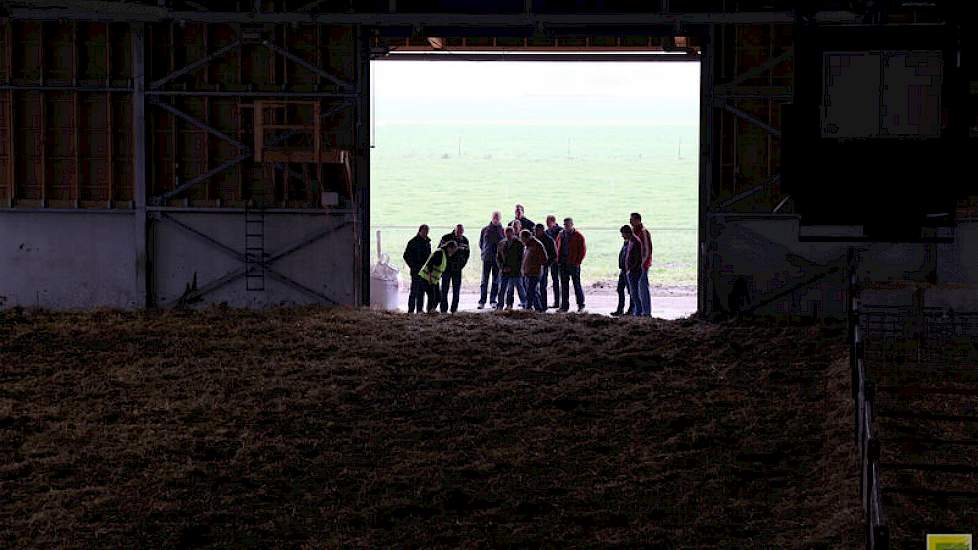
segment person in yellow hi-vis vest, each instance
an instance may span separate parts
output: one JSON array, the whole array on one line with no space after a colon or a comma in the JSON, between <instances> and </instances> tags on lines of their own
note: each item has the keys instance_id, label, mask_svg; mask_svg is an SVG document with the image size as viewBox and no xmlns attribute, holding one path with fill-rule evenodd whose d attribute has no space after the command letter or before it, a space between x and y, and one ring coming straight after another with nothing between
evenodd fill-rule
<instances>
[{"instance_id":1,"label":"person in yellow hi-vis vest","mask_svg":"<svg viewBox=\"0 0 978 550\"><path fill-rule=\"evenodd\" d=\"M427 312L431 313L435 311L440 301L440 286L441 278L448 266L448 258L454 255L458 249L458 245L455 241L451 240L445 243L431 254L420 270L418 275L426 284L428 303Z\"/></svg>"}]
</instances>

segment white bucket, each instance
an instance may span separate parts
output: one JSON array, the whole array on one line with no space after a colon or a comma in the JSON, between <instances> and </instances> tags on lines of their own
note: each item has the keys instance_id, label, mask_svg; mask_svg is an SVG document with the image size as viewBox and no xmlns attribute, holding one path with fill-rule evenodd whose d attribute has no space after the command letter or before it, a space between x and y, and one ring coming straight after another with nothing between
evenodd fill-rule
<instances>
[{"instance_id":1,"label":"white bucket","mask_svg":"<svg viewBox=\"0 0 978 550\"><path fill-rule=\"evenodd\" d=\"M399 284L398 269L388 264L389 258L388 254L383 254L380 261L374 265L371 272L370 289L370 303L372 308L388 310L397 310L398 306L399 290Z\"/></svg>"}]
</instances>

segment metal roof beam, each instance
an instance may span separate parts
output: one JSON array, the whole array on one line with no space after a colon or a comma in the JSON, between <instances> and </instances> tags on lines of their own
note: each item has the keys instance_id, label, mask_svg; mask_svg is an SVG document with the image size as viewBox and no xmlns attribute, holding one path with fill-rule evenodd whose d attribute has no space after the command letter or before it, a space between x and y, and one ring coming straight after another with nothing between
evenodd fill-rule
<instances>
[{"instance_id":1,"label":"metal roof beam","mask_svg":"<svg viewBox=\"0 0 978 550\"><path fill-rule=\"evenodd\" d=\"M341 25L392 26L534 27L549 26L591 26L596 25L617 26L655 25L762 24L791 24L797 18L793 11L630 13L552 14L530 13L495 14L439 13L331 13L271 12L262 13L236 12L174 11L158 8L133 9L122 4L100 2L96 9L54 7L48 8L8 7L9 16L14 19L48 20L71 19L98 21L152 22L171 19L192 22L219 23L316 23ZM816 13L816 21L826 23L855 23L862 20L857 13L846 11L824 11Z\"/></svg>"}]
</instances>

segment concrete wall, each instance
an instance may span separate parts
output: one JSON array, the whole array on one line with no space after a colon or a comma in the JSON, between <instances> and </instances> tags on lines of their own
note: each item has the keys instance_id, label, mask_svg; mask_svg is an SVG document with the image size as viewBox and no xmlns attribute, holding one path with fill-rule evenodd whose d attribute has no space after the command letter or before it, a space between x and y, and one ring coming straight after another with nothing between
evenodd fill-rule
<instances>
[{"instance_id":1,"label":"concrete wall","mask_svg":"<svg viewBox=\"0 0 978 550\"><path fill-rule=\"evenodd\" d=\"M139 266L137 244L142 235L135 228L135 215L130 211L117 213L101 211L41 212L0 210L0 301L4 307L22 306L61 309L98 307L131 308L143 306L145 282Z\"/></svg>"},{"instance_id":2,"label":"concrete wall","mask_svg":"<svg viewBox=\"0 0 978 550\"><path fill-rule=\"evenodd\" d=\"M296 282L342 305L354 305L354 234L350 215L329 215L311 210L307 213L265 213L265 250L270 257L326 229L338 227L321 238L273 263L269 266ZM154 276L151 284L159 307L175 306L190 288L205 289L210 283L245 267L241 260L175 223L154 216L150 231L149 253ZM239 277L202 296L195 304L222 303L235 307L263 307L279 305L320 304L331 302L277 280L266 272L263 291L247 291L245 277ZM236 251L243 252L245 228L243 212L186 212L167 212L173 219L202 233Z\"/></svg>"},{"instance_id":3,"label":"concrete wall","mask_svg":"<svg viewBox=\"0 0 978 550\"><path fill-rule=\"evenodd\" d=\"M811 285L791 292L767 305L757 309L757 313L840 317L844 315L846 251L852 246L858 258L857 273L860 280L869 283L893 283L892 288L866 292L864 298L875 303L910 304L914 289L925 285L926 305L952 306L956 309L978 311L978 223L963 220L955 231L955 242L948 244L887 243L832 243L799 241L798 218L792 217L732 216L712 217L712 230L715 240L715 251L711 256L712 298L717 311L730 311L738 291L745 289L747 294L743 307L750 307L777 295L836 266L841 269ZM928 274L936 272L936 284L926 284Z\"/></svg>"},{"instance_id":4,"label":"concrete wall","mask_svg":"<svg viewBox=\"0 0 978 550\"><path fill-rule=\"evenodd\" d=\"M105 307L131 309L145 306L147 285L138 260L141 230L136 229L136 216L131 212L82 211L66 212L36 212L9 210L0 212L0 307L24 306L57 309ZM340 305L354 305L354 250L353 227L350 214L331 215L313 211L307 213L265 214L266 252L272 255L330 227L340 227L270 265L290 279L322 295L313 295L266 275L262 292L247 291L243 276L195 300L194 305L224 303L236 307L261 307L298 304L330 304L323 296ZM241 260L177 225L156 219L151 222L149 236L150 283L159 307L174 307L188 288L201 287L244 266ZM244 214L240 212L210 212L169 212L172 217L236 251L244 252Z\"/></svg>"}]
</instances>

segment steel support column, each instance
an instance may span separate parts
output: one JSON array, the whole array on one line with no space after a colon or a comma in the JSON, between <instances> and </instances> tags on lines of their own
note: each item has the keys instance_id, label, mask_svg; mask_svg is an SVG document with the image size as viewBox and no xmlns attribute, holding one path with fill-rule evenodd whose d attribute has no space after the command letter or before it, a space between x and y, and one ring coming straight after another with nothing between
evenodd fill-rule
<instances>
[{"instance_id":1,"label":"steel support column","mask_svg":"<svg viewBox=\"0 0 978 550\"><path fill-rule=\"evenodd\" d=\"M713 238L711 226L712 220L707 214L712 195L714 160L714 113L715 109L713 101L714 85L714 64L717 59L714 26L710 25L706 40L702 48L701 59L700 141L699 161L699 210L697 264L697 310L702 314L710 315L713 311L711 277L709 271L716 268L709 260Z\"/></svg>"},{"instance_id":2,"label":"steel support column","mask_svg":"<svg viewBox=\"0 0 978 550\"><path fill-rule=\"evenodd\" d=\"M370 63L370 39L363 26L356 26L357 72L356 88L358 97L355 112L355 162L354 175L356 188L353 194L355 201L354 254L359 273L355 273L355 282L359 283L359 288L354 287L355 296L359 296L359 305L370 306L370 256L369 252L370 234L370 136L369 127L370 99L369 95Z\"/></svg>"},{"instance_id":3,"label":"steel support column","mask_svg":"<svg viewBox=\"0 0 978 550\"><path fill-rule=\"evenodd\" d=\"M145 97L145 71L144 67L145 51L144 41L145 23L136 23L131 26L131 47L133 88L132 99L132 127L133 199L135 209L134 226L136 249L137 286L143 296L143 307L150 307L154 305L152 291L152 263L148 261L147 246L149 233L147 223L146 209L147 205Z\"/></svg>"}]
</instances>

